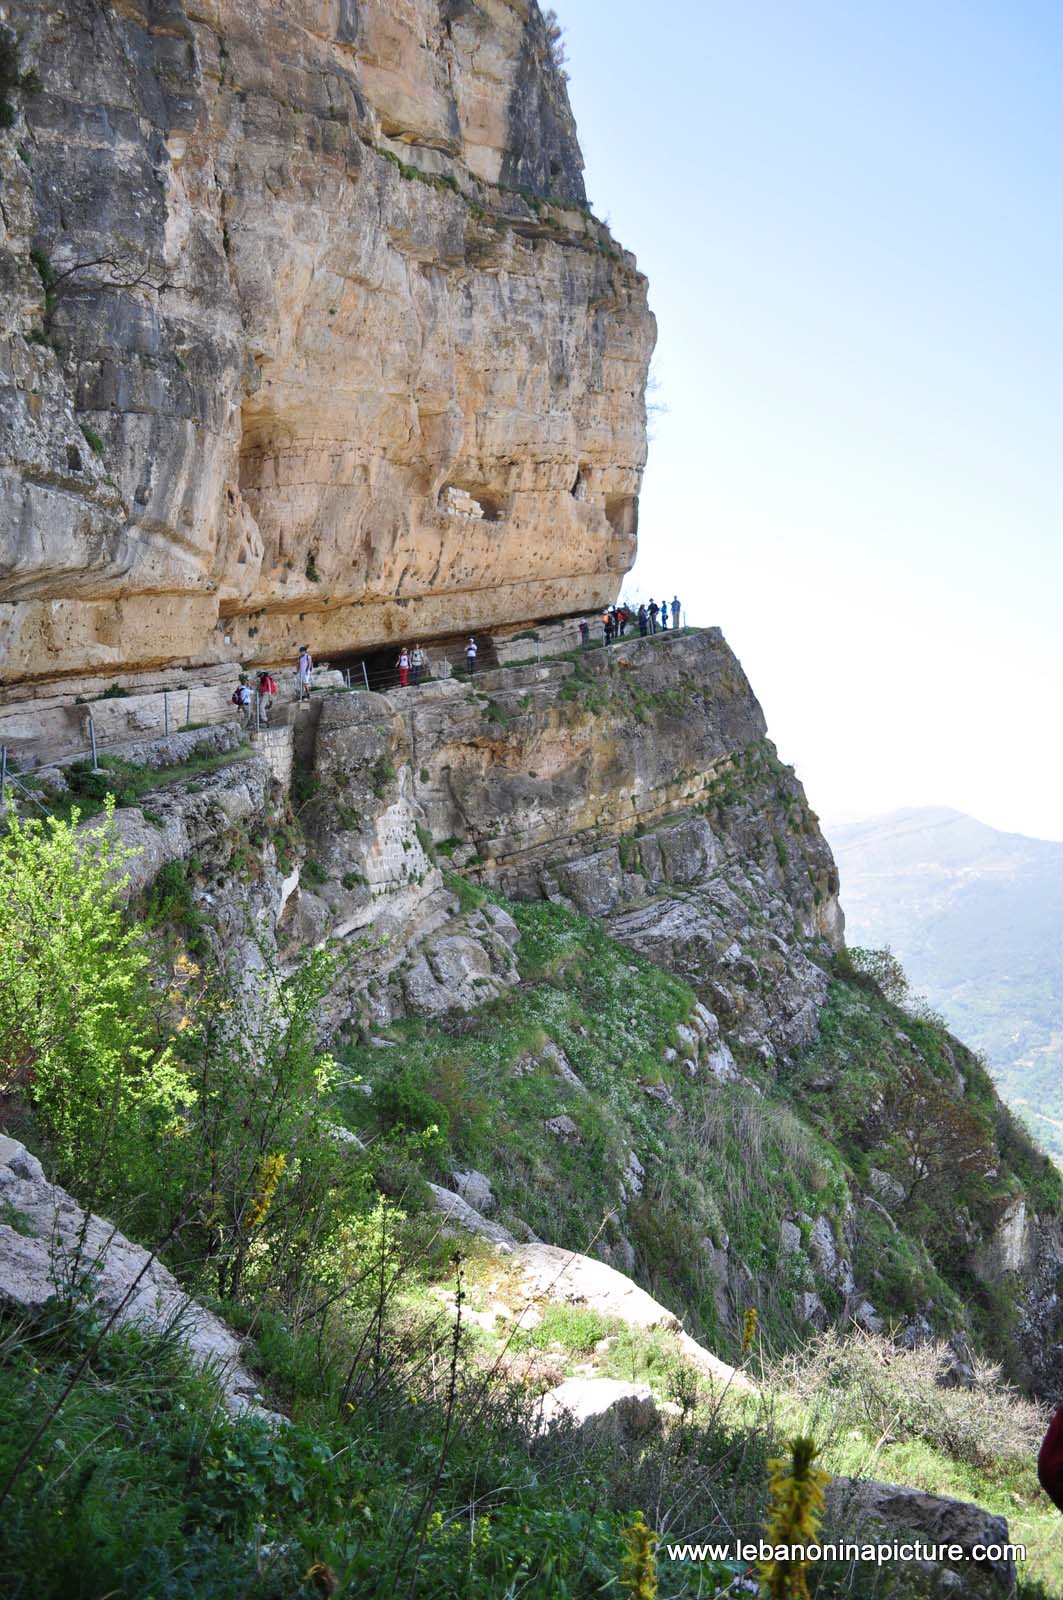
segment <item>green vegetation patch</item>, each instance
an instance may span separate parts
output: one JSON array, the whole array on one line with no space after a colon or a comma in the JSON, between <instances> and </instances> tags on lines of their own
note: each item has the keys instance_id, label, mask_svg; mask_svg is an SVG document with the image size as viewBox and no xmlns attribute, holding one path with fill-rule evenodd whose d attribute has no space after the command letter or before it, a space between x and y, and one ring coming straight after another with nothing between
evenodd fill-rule
<instances>
[{"instance_id":1,"label":"green vegetation patch","mask_svg":"<svg viewBox=\"0 0 1063 1600\"><path fill-rule=\"evenodd\" d=\"M61 820L70 821L75 810L83 821L101 814L110 795L118 808L135 807L143 796L192 778L222 769L243 757L245 750L217 752L208 747L204 752L172 765L159 768L145 766L114 755L100 756L98 770L94 770L91 761L85 758L62 768L69 792L62 795L35 785L32 777L24 781L26 787L33 789L40 809Z\"/></svg>"}]
</instances>

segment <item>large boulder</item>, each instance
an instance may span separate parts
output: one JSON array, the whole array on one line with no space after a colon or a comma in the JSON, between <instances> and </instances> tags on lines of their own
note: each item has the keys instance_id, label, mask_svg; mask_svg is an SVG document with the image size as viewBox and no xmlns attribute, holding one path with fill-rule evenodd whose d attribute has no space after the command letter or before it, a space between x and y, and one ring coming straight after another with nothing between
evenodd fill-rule
<instances>
[{"instance_id":1,"label":"large boulder","mask_svg":"<svg viewBox=\"0 0 1063 1600\"><path fill-rule=\"evenodd\" d=\"M241 1363L241 1343L230 1328L183 1292L173 1276L150 1251L130 1241L107 1220L84 1211L67 1191L48 1182L39 1161L18 1141L0 1134L0 1213L10 1219L0 1223L0 1305L15 1313L31 1313L58 1295L88 1301L105 1321L113 1316L115 1328L132 1325L158 1334L176 1329L195 1365L211 1370L220 1383L229 1410L234 1414L247 1412L272 1417L260 1407L257 1381Z\"/></svg>"},{"instance_id":2,"label":"large boulder","mask_svg":"<svg viewBox=\"0 0 1063 1600\"><path fill-rule=\"evenodd\" d=\"M605 1440L614 1445L622 1445L646 1436L660 1428L660 1416L649 1386L610 1379L575 1377L567 1380L544 1394L541 1398L537 1421L542 1430L564 1423L576 1426L585 1438L589 1435L597 1442Z\"/></svg>"},{"instance_id":3,"label":"large boulder","mask_svg":"<svg viewBox=\"0 0 1063 1600\"><path fill-rule=\"evenodd\" d=\"M827 1521L830 1537L856 1543L918 1545L923 1548L909 1559L888 1563L886 1570L894 1585L884 1590L889 1595L941 1594L961 1600L991 1600L1014 1593L1015 1567L1009 1548L1008 1522L976 1505L897 1485L836 1477L827 1488ZM926 1553L933 1546L939 1553L933 1557ZM948 1556L940 1552L951 1546Z\"/></svg>"}]
</instances>

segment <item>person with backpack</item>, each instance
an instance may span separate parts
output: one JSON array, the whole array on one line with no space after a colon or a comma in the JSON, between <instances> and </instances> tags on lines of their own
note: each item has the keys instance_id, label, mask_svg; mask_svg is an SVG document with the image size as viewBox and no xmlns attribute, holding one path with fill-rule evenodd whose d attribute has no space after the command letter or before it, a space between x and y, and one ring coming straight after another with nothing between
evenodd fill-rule
<instances>
[{"instance_id":1,"label":"person with backpack","mask_svg":"<svg viewBox=\"0 0 1063 1600\"><path fill-rule=\"evenodd\" d=\"M660 609L655 601L651 597L648 607L649 624L650 634L655 635L658 630L658 617Z\"/></svg>"},{"instance_id":2,"label":"person with backpack","mask_svg":"<svg viewBox=\"0 0 1063 1600\"><path fill-rule=\"evenodd\" d=\"M422 674L427 664L427 658L419 643L415 643L410 655L410 664L412 672L412 681L414 686L419 686Z\"/></svg>"},{"instance_id":3,"label":"person with backpack","mask_svg":"<svg viewBox=\"0 0 1063 1600\"><path fill-rule=\"evenodd\" d=\"M603 614L602 620L604 644L608 646L612 643L613 635L613 622L611 612L607 609Z\"/></svg>"},{"instance_id":4,"label":"person with backpack","mask_svg":"<svg viewBox=\"0 0 1063 1600\"><path fill-rule=\"evenodd\" d=\"M261 726L268 726L270 712L273 700L277 692L277 685L268 671L259 672L257 687L257 707L258 721Z\"/></svg>"},{"instance_id":5,"label":"person with backpack","mask_svg":"<svg viewBox=\"0 0 1063 1600\"><path fill-rule=\"evenodd\" d=\"M242 674L232 697L232 704L238 708L241 724L245 727L249 724L251 716L252 699L251 692L245 678Z\"/></svg>"},{"instance_id":6,"label":"person with backpack","mask_svg":"<svg viewBox=\"0 0 1063 1600\"><path fill-rule=\"evenodd\" d=\"M667 602L662 601L659 612L660 622L660 627L663 631L667 631L668 627L668 607Z\"/></svg>"},{"instance_id":7,"label":"person with backpack","mask_svg":"<svg viewBox=\"0 0 1063 1600\"><path fill-rule=\"evenodd\" d=\"M309 697L311 690L311 682L313 667L313 661L307 646L304 645L300 647L297 663L298 697L300 701Z\"/></svg>"},{"instance_id":8,"label":"person with backpack","mask_svg":"<svg viewBox=\"0 0 1063 1600\"><path fill-rule=\"evenodd\" d=\"M640 635L642 637L646 637L648 632L648 616L647 609L644 603L640 603L636 616Z\"/></svg>"},{"instance_id":9,"label":"person with backpack","mask_svg":"<svg viewBox=\"0 0 1063 1600\"><path fill-rule=\"evenodd\" d=\"M617 617L617 623L618 637L624 639L627 624L630 618L630 613L626 606L622 606L617 609L616 615Z\"/></svg>"},{"instance_id":10,"label":"person with backpack","mask_svg":"<svg viewBox=\"0 0 1063 1600\"><path fill-rule=\"evenodd\" d=\"M673 630L678 630L680 625L681 609L681 604L677 595L671 603L672 621Z\"/></svg>"},{"instance_id":11,"label":"person with backpack","mask_svg":"<svg viewBox=\"0 0 1063 1600\"><path fill-rule=\"evenodd\" d=\"M478 652L478 647L474 636L470 636L465 651L468 673L470 678L474 675L476 660Z\"/></svg>"},{"instance_id":12,"label":"person with backpack","mask_svg":"<svg viewBox=\"0 0 1063 1600\"><path fill-rule=\"evenodd\" d=\"M587 621L584 617L578 624L581 648L584 650L588 649L590 644L590 628Z\"/></svg>"},{"instance_id":13,"label":"person with backpack","mask_svg":"<svg viewBox=\"0 0 1063 1600\"><path fill-rule=\"evenodd\" d=\"M410 666L410 657L408 649L404 646L401 650L396 663L398 669L399 685L403 689L408 686Z\"/></svg>"}]
</instances>

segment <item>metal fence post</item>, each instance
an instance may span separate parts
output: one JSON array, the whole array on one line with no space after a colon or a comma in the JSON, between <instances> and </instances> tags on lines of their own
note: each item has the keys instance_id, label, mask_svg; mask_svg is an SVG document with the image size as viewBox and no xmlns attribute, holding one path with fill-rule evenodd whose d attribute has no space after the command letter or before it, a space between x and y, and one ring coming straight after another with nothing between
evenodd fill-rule
<instances>
[{"instance_id":1,"label":"metal fence post","mask_svg":"<svg viewBox=\"0 0 1063 1600\"><path fill-rule=\"evenodd\" d=\"M168 696L168 690L164 690L164 737L169 737L169 732Z\"/></svg>"},{"instance_id":2,"label":"metal fence post","mask_svg":"<svg viewBox=\"0 0 1063 1600\"><path fill-rule=\"evenodd\" d=\"M97 744L93 717L90 712L88 720L91 747L93 771L99 771L97 752Z\"/></svg>"},{"instance_id":3,"label":"metal fence post","mask_svg":"<svg viewBox=\"0 0 1063 1600\"><path fill-rule=\"evenodd\" d=\"M186 727L191 721L191 716L190 712L191 704L191 691L189 688L186 693Z\"/></svg>"},{"instance_id":4,"label":"metal fence post","mask_svg":"<svg viewBox=\"0 0 1063 1600\"><path fill-rule=\"evenodd\" d=\"M362 664L362 668L365 686L365 689L368 691L370 687L366 663L363 657Z\"/></svg>"}]
</instances>

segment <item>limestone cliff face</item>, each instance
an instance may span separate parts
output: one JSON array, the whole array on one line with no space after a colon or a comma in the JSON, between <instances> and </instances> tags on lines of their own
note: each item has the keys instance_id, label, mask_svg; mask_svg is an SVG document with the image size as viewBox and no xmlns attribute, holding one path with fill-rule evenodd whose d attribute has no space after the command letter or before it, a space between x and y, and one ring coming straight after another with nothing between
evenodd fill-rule
<instances>
[{"instance_id":1,"label":"limestone cliff face","mask_svg":"<svg viewBox=\"0 0 1063 1600\"><path fill-rule=\"evenodd\" d=\"M581 158L565 89L535 0L70 0L61 7L11 0L0 7L17 62L6 90L14 124L0 133L0 682L225 661L275 661L307 641L320 655L391 639L517 622L599 604L613 595L633 556L645 438L643 388L654 335L644 280L585 207Z\"/></svg>"}]
</instances>

